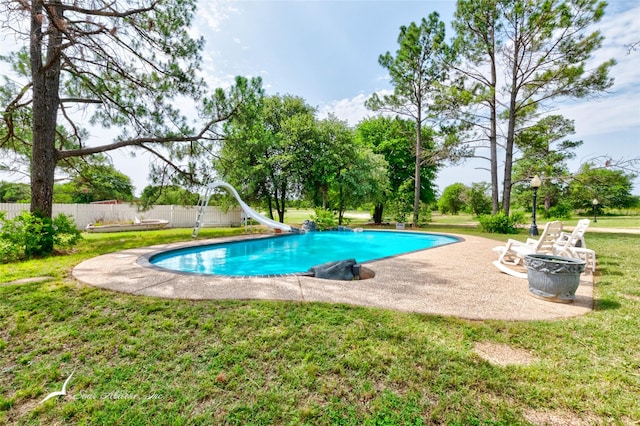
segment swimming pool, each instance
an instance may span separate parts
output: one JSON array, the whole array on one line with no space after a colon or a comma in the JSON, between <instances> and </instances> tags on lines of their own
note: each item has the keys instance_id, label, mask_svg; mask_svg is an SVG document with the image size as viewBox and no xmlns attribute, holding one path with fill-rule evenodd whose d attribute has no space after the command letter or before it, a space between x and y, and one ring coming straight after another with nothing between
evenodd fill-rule
<instances>
[{"instance_id":1,"label":"swimming pool","mask_svg":"<svg viewBox=\"0 0 640 426\"><path fill-rule=\"evenodd\" d=\"M354 258L359 264L383 258L457 242L459 238L443 235L415 232L366 231L362 232L334 231L323 231L221 243L177 249L155 254L149 257L148 261L152 266L184 273L235 276L260 276L305 273L313 266L332 261Z\"/></svg>"}]
</instances>

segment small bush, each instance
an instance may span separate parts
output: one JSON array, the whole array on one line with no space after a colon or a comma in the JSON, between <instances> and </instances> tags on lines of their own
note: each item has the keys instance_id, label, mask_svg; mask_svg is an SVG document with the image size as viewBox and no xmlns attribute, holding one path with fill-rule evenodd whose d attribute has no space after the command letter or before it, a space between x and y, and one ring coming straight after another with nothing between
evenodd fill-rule
<instances>
[{"instance_id":1,"label":"small bush","mask_svg":"<svg viewBox=\"0 0 640 426\"><path fill-rule=\"evenodd\" d=\"M36 216L28 212L23 212L13 220L6 220L4 214L0 215L0 263L4 263L49 255L55 246L62 248L74 246L81 239L81 235L72 219L64 214L60 214L53 220Z\"/></svg>"},{"instance_id":2,"label":"small bush","mask_svg":"<svg viewBox=\"0 0 640 426\"><path fill-rule=\"evenodd\" d=\"M570 219L573 213L573 209L571 205L567 203L560 203L548 209L543 212L543 217L548 219L552 218L561 219Z\"/></svg>"},{"instance_id":3,"label":"small bush","mask_svg":"<svg viewBox=\"0 0 640 426\"><path fill-rule=\"evenodd\" d=\"M517 225L524 223L524 214L521 212L516 212L509 216L504 213L504 211L501 211L494 215L482 215L478 218L482 231L489 233L512 234L518 233Z\"/></svg>"},{"instance_id":4,"label":"small bush","mask_svg":"<svg viewBox=\"0 0 640 426\"><path fill-rule=\"evenodd\" d=\"M432 220L432 211L431 207L427 204L420 201L419 219L419 223L416 225L421 226L428 225Z\"/></svg>"},{"instance_id":5,"label":"small bush","mask_svg":"<svg viewBox=\"0 0 640 426\"><path fill-rule=\"evenodd\" d=\"M401 198L397 198L387 203L388 214L389 213L393 221L400 223L406 223L407 219L413 212L413 205L406 201Z\"/></svg>"},{"instance_id":6,"label":"small bush","mask_svg":"<svg viewBox=\"0 0 640 426\"><path fill-rule=\"evenodd\" d=\"M331 229L336 227L337 221L335 216L333 212L323 209L319 208L315 210L315 216L312 216L312 219L316 224L319 230L324 230Z\"/></svg>"}]
</instances>

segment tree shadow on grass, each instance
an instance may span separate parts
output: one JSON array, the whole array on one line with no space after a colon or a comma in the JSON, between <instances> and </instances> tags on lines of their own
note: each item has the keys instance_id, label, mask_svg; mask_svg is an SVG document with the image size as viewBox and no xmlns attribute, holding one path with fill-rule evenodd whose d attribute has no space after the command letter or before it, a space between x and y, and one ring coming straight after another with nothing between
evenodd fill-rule
<instances>
[{"instance_id":1,"label":"tree shadow on grass","mask_svg":"<svg viewBox=\"0 0 640 426\"><path fill-rule=\"evenodd\" d=\"M619 309L622 305L620 303L612 299L608 298L602 298L598 299L594 299L594 311L602 311L615 309Z\"/></svg>"}]
</instances>

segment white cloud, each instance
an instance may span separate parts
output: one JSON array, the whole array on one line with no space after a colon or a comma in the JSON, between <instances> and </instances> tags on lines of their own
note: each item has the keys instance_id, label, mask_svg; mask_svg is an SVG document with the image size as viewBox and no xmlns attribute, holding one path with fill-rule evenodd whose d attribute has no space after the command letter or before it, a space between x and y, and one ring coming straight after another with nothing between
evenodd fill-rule
<instances>
[{"instance_id":1,"label":"white cloud","mask_svg":"<svg viewBox=\"0 0 640 426\"><path fill-rule=\"evenodd\" d=\"M619 132L622 130L640 129L640 93L626 92L615 96L611 96L601 100L585 101L571 105L561 107L558 112L568 118L575 120L576 131L581 137L585 137Z\"/></svg>"},{"instance_id":2,"label":"white cloud","mask_svg":"<svg viewBox=\"0 0 640 426\"><path fill-rule=\"evenodd\" d=\"M364 119L370 117L378 115L376 112L372 111L365 107L366 100L370 98L372 94L366 94L361 93L351 98L346 98L329 102L321 105L318 108L318 117L322 119L327 117L331 112L339 118L339 119L347 121L350 126L354 126ZM389 89L376 92L381 96L393 93Z\"/></svg>"},{"instance_id":3,"label":"white cloud","mask_svg":"<svg viewBox=\"0 0 640 426\"><path fill-rule=\"evenodd\" d=\"M610 59L614 59L618 62L612 69L611 74L615 81L615 85L613 90L619 91L631 85L637 85L640 80L640 70L639 66L640 56L640 51L633 51L629 52L629 46L640 39L640 35L637 30L638 26L637 22L640 15L640 5L627 11L613 15L606 15L601 22L593 26L591 30L599 30L605 38L602 47L595 52L591 64L599 64Z\"/></svg>"},{"instance_id":4,"label":"white cloud","mask_svg":"<svg viewBox=\"0 0 640 426\"><path fill-rule=\"evenodd\" d=\"M220 31L222 24L230 18L231 14L236 13L239 11L236 5L237 1L231 0L206 0L198 3L198 18L205 24L204 27L212 31Z\"/></svg>"},{"instance_id":5,"label":"white cloud","mask_svg":"<svg viewBox=\"0 0 640 426\"><path fill-rule=\"evenodd\" d=\"M319 118L325 118L332 113L342 120L346 120L351 127L356 124L368 115L371 115L371 111L364 106L364 102L369 98L365 94L360 94L352 98L348 98L332 101L328 103L320 105L318 109L318 114Z\"/></svg>"}]
</instances>

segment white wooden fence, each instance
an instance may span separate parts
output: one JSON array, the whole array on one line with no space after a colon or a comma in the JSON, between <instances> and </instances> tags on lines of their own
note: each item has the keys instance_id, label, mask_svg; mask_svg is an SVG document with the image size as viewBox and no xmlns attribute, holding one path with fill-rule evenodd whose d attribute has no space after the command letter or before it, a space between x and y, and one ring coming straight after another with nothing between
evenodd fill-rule
<instances>
[{"instance_id":1,"label":"white wooden fence","mask_svg":"<svg viewBox=\"0 0 640 426\"><path fill-rule=\"evenodd\" d=\"M169 221L168 227L181 228L189 228L195 225L197 214L197 208L171 205L158 205L144 212L138 212L136 206L125 204L53 204L53 217L61 213L72 216L78 228L82 230L90 223L113 221L129 221L137 217L141 220L146 219L164 219ZM203 223L203 227L221 227L240 226L242 222L242 209L238 207L230 209L226 212L214 206L208 206ZM6 212L6 219L12 219L23 211L29 211L30 204L0 203L0 211Z\"/></svg>"}]
</instances>

